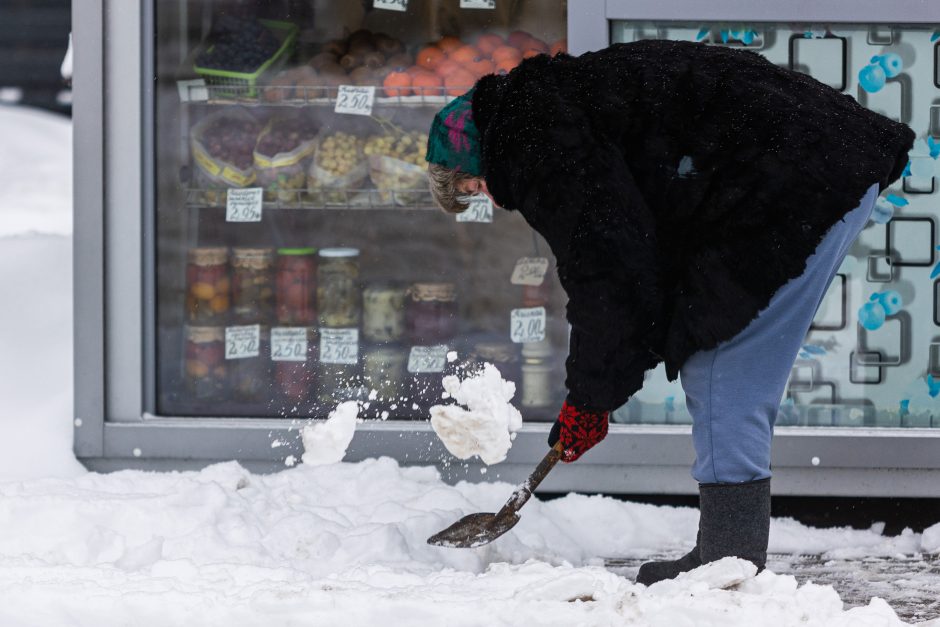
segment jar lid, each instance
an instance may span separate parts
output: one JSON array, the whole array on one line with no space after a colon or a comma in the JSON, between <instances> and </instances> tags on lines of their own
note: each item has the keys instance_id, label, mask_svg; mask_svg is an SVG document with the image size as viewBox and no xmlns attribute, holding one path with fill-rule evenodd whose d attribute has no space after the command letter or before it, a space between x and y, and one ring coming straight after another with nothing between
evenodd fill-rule
<instances>
[{"instance_id":1,"label":"jar lid","mask_svg":"<svg viewBox=\"0 0 940 627\"><path fill-rule=\"evenodd\" d=\"M404 295L406 291L405 287L402 283L393 281L380 281L367 284L363 291L366 295L370 294L391 293Z\"/></svg>"},{"instance_id":2,"label":"jar lid","mask_svg":"<svg viewBox=\"0 0 940 627\"><path fill-rule=\"evenodd\" d=\"M517 357L517 352L516 344L503 342L481 342L474 345L472 354L481 359L488 361L499 363L510 363L516 361Z\"/></svg>"},{"instance_id":3,"label":"jar lid","mask_svg":"<svg viewBox=\"0 0 940 627\"><path fill-rule=\"evenodd\" d=\"M409 289L413 301L443 301L448 302L456 300L456 287L454 283L413 283Z\"/></svg>"},{"instance_id":4,"label":"jar lid","mask_svg":"<svg viewBox=\"0 0 940 627\"><path fill-rule=\"evenodd\" d=\"M355 257L359 255L359 249L355 248L343 248L339 247L337 248L325 248L320 250L319 256L331 258L342 258Z\"/></svg>"},{"instance_id":5,"label":"jar lid","mask_svg":"<svg viewBox=\"0 0 940 627\"><path fill-rule=\"evenodd\" d=\"M277 255L290 256L314 255L318 250L314 247L303 247L299 248L277 248Z\"/></svg>"},{"instance_id":6,"label":"jar lid","mask_svg":"<svg viewBox=\"0 0 940 627\"><path fill-rule=\"evenodd\" d=\"M551 342L547 338L538 342L531 342L523 343L522 348L522 356L525 358L542 358L551 356L552 352Z\"/></svg>"},{"instance_id":7,"label":"jar lid","mask_svg":"<svg viewBox=\"0 0 940 627\"><path fill-rule=\"evenodd\" d=\"M188 341L195 343L200 343L219 342L223 341L224 333L224 327L212 326L190 326L187 330L187 335Z\"/></svg>"},{"instance_id":8,"label":"jar lid","mask_svg":"<svg viewBox=\"0 0 940 627\"><path fill-rule=\"evenodd\" d=\"M188 258L190 262L199 265L221 265L226 263L227 259L227 248L223 247L206 247L204 248L191 248L188 252Z\"/></svg>"},{"instance_id":9,"label":"jar lid","mask_svg":"<svg viewBox=\"0 0 940 627\"><path fill-rule=\"evenodd\" d=\"M232 262L234 267L245 267L255 269L262 269L271 265L273 254L273 249L269 248L233 248L232 253Z\"/></svg>"}]
</instances>

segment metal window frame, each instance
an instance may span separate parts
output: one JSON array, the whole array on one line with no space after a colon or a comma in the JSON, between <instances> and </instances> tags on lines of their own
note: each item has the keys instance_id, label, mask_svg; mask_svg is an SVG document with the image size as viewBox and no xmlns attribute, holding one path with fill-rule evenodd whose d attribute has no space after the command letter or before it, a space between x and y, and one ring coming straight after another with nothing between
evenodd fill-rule
<instances>
[{"instance_id":1,"label":"metal window frame","mask_svg":"<svg viewBox=\"0 0 940 627\"><path fill-rule=\"evenodd\" d=\"M234 458L253 471L283 470L285 457L302 455L296 424L284 419L184 418L152 415L152 368L145 359L153 353L153 154L145 151L153 147L153 0L130 4L116 0L89 0L73 4L73 32L80 45L75 50L74 115L75 454L91 469L191 469ZM940 496L940 429L839 428L778 427L773 456L776 494L843 495ZM888 8L873 0L801 0L785 4L745 0L679 1L667 4L659 0L580 0L568 3L569 43L574 54L608 45L610 19L719 19L785 21L855 21L842 17L865 15L868 21L940 22L940 5L930 6L926 0ZM694 456L689 426L612 424L607 440L575 464L561 466L543 483L543 491L600 491L610 493L694 493L697 488L688 471ZM445 479L520 481L544 455L549 424L526 423L505 462L482 474L480 463L453 463L427 423L389 421L360 424L346 457L350 462L386 454L405 464L437 465ZM286 443L272 450L272 436Z\"/></svg>"}]
</instances>

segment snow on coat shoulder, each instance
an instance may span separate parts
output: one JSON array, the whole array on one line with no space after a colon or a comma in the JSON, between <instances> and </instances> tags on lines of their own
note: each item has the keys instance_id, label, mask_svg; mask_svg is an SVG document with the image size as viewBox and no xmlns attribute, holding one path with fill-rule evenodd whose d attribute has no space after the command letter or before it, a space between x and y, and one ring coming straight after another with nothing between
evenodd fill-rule
<instances>
[{"instance_id":1,"label":"snow on coat shoulder","mask_svg":"<svg viewBox=\"0 0 940 627\"><path fill-rule=\"evenodd\" d=\"M359 408L359 404L355 401L348 401L340 404L330 414L326 421L305 426L302 431L302 439L305 452L302 457L302 463L309 465L321 465L337 463L342 460L353 437L355 431Z\"/></svg>"}]
</instances>

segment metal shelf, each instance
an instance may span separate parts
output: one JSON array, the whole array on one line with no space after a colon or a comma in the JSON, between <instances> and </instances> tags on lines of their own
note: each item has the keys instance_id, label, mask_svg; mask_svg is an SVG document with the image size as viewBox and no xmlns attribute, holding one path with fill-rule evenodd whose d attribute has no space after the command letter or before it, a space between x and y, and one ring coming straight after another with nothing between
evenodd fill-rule
<instances>
[{"instance_id":1,"label":"metal shelf","mask_svg":"<svg viewBox=\"0 0 940 627\"><path fill-rule=\"evenodd\" d=\"M246 95L250 88L225 85L205 85L187 81L179 87L181 103L200 104L212 106L231 106L235 105L248 106L318 107L331 108L335 107L337 86L258 86L254 88L257 93L252 96ZM397 107L412 108L431 107L440 108L455 98L449 91L468 92L472 84L465 89L449 87L422 87L423 95L387 96L383 85L377 85L374 101L374 107Z\"/></svg>"},{"instance_id":2,"label":"metal shelf","mask_svg":"<svg viewBox=\"0 0 940 627\"><path fill-rule=\"evenodd\" d=\"M303 188L302 190L278 192L280 199L263 201L263 210L270 210L400 210L440 211L433 202L430 191L420 190L338 189L311 192ZM185 206L189 209L225 209L224 190L188 189L185 192ZM329 195L329 201L325 202L316 196ZM213 199L212 195L221 196L221 199Z\"/></svg>"}]
</instances>

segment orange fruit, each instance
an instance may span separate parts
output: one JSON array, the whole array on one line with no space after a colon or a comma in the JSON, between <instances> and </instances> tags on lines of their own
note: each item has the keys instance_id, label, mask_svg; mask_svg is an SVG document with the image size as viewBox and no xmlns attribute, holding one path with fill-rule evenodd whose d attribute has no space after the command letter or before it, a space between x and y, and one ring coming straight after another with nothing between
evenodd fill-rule
<instances>
[{"instance_id":1,"label":"orange fruit","mask_svg":"<svg viewBox=\"0 0 940 627\"><path fill-rule=\"evenodd\" d=\"M495 64L490 60L484 57L479 57L464 66L464 67L477 78L479 78L485 75L493 73L496 68Z\"/></svg>"},{"instance_id":2,"label":"orange fruit","mask_svg":"<svg viewBox=\"0 0 940 627\"><path fill-rule=\"evenodd\" d=\"M517 64L521 60L522 56L519 50L513 47L507 45L503 45L494 50L491 56L493 61L498 65L504 61L513 61Z\"/></svg>"},{"instance_id":3,"label":"orange fruit","mask_svg":"<svg viewBox=\"0 0 940 627\"><path fill-rule=\"evenodd\" d=\"M542 40L531 36L526 45L523 49L534 49L541 53L549 53L549 46Z\"/></svg>"},{"instance_id":4,"label":"orange fruit","mask_svg":"<svg viewBox=\"0 0 940 627\"><path fill-rule=\"evenodd\" d=\"M550 50L551 55L554 56L560 52L567 53L567 38L562 39L558 40L551 45Z\"/></svg>"},{"instance_id":5,"label":"orange fruit","mask_svg":"<svg viewBox=\"0 0 940 627\"><path fill-rule=\"evenodd\" d=\"M390 97L407 96L411 94L412 77L407 71L393 71L386 76L383 82L385 94Z\"/></svg>"},{"instance_id":6,"label":"orange fruit","mask_svg":"<svg viewBox=\"0 0 940 627\"><path fill-rule=\"evenodd\" d=\"M527 59L538 55L543 53L535 49L530 48L526 50L523 54L523 59Z\"/></svg>"},{"instance_id":7,"label":"orange fruit","mask_svg":"<svg viewBox=\"0 0 940 627\"><path fill-rule=\"evenodd\" d=\"M461 64L451 59L444 59L435 69L435 73L442 78L461 68Z\"/></svg>"},{"instance_id":8,"label":"orange fruit","mask_svg":"<svg viewBox=\"0 0 940 627\"><path fill-rule=\"evenodd\" d=\"M496 74L506 74L516 67L518 65L518 61L507 59L496 64Z\"/></svg>"},{"instance_id":9,"label":"orange fruit","mask_svg":"<svg viewBox=\"0 0 940 627\"><path fill-rule=\"evenodd\" d=\"M429 71L421 67L416 65L412 65L405 70L407 73L413 76L418 73L421 73Z\"/></svg>"},{"instance_id":10,"label":"orange fruit","mask_svg":"<svg viewBox=\"0 0 940 627\"><path fill-rule=\"evenodd\" d=\"M451 36L444 36L435 44L439 49L448 54L464 45L463 42L458 38Z\"/></svg>"},{"instance_id":11,"label":"orange fruit","mask_svg":"<svg viewBox=\"0 0 940 627\"><path fill-rule=\"evenodd\" d=\"M412 89L415 95L432 96L442 94L441 88L442 84L441 78L431 72L416 72L412 77Z\"/></svg>"},{"instance_id":12,"label":"orange fruit","mask_svg":"<svg viewBox=\"0 0 940 627\"><path fill-rule=\"evenodd\" d=\"M480 50L481 54L488 56L492 54L495 49L505 44L504 39L498 35L491 33L484 33L479 36L476 42L476 47Z\"/></svg>"},{"instance_id":13,"label":"orange fruit","mask_svg":"<svg viewBox=\"0 0 940 627\"><path fill-rule=\"evenodd\" d=\"M416 64L421 67L433 71L435 67L443 61L446 57L445 52L434 46L428 46L421 50L416 57Z\"/></svg>"},{"instance_id":14,"label":"orange fruit","mask_svg":"<svg viewBox=\"0 0 940 627\"><path fill-rule=\"evenodd\" d=\"M480 52L476 47L469 45L465 45L453 51L448 55L450 59L462 65L465 65L471 62L475 59L480 56Z\"/></svg>"},{"instance_id":15,"label":"orange fruit","mask_svg":"<svg viewBox=\"0 0 940 627\"><path fill-rule=\"evenodd\" d=\"M518 49L524 49L528 47L528 41L533 38L528 32L517 30L510 33L507 38L507 44Z\"/></svg>"},{"instance_id":16,"label":"orange fruit","mask_svg":"<svg viewBox=\"0 0 940 627\"><path fill-rule=\"evenodd\" d=\"M445 85L447 89L447 94L454 96L460 96L474 86L476 78L468 69L461 68L447 76L445 80Z\"/></svg>"}]
</instances>

